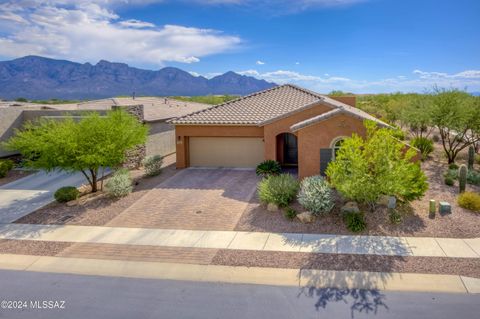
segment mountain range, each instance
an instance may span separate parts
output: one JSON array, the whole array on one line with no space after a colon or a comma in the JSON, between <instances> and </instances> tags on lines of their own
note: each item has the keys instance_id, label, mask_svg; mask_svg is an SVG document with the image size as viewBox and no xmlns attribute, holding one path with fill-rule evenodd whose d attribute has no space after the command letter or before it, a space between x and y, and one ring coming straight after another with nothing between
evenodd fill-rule
<instances>
[{"instance_id":1,"label":"mountain range","mask_svg":"<svg viewBox=\"0 0 480 319\"><path fill-rule=\"evenodd\" d=\"M226 94L243 95L270 88L277 84L235 73L231 71L209 79L202 76L194 76L187 72L173 67L166 67L155 71L135 68L123 63L114 63L103 60L94 65L87 63L83 64L64 60L59 60L36 56L27 56L13 60L0 62L0 98L7 99L13 99L21 97L29 99L93 99L110 97L122 95L131 95L134 91L137 96L143 95L168 96L176 95L187 96Z\"/></svg>"}]
</instances>

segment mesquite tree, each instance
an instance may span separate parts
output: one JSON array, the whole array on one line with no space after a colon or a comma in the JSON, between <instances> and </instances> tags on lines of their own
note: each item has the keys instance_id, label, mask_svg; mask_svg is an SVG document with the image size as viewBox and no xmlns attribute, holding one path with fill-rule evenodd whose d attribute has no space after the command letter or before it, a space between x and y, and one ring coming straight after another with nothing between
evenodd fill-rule
<instances>
[{"instance_id":1,"label":"mesquite tree","mask_svg":"<svg viewBox=\"0 0 480 319\"><path fill-rule=\"evenodd\" d=\"M90 113L80 120L76 122L72 116L63 120L41 119L37 122L28 122L21 130L17 130L14 136L3 145L6 149L19 151L24 158L27 166L50 171L57 169L72 172L80 172L84 175L91 187L92 192L97 192L97 182L99 178L99 171L105 168L119 166L125 159L126 151L144 143L149 129L141 123L133 116L121 110L109 111L106 116L101 116L97 113Z\"/></svg>"},{"instance_id":2,"label":"mesquite tree","mask_svg":"<svg viewBox=\"0 0 480 319\"><path fill-rule=\"evenodd\" d=\"M439 129L442 145L446 155L449 164L454 162L459 152L468 147L480 141L480 98L471 96L468 93L453 89L449 90L444 90L436 89L433 97L431 114L432 118L432 123Z\"/></svg>"}]
</instances>

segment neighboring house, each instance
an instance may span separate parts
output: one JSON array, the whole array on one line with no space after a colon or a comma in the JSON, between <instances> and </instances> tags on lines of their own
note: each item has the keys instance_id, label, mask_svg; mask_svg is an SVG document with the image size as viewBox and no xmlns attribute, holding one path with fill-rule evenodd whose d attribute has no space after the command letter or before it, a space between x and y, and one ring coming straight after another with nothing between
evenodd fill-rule
<instances>
[{"instance_id":1,"label":"neighboring house","mask_svg":"<svg viewBox=\"0 0 480 319\"><path fill-rule=\"evenodd\" d=\"M80 118L89 112L98 112L102 114L115 107L132 107L141 105L143 109L143 115L138 116L149 126L149 134L146 145L146 155L159 155L163 156L173 154L176 150L174 126L166 121L173 118L208 108L210 105L199 103L185 102L168 98L154 97L138 97L136 98L113 98L77 103L53 105L47 104L46 105L17 102L0 102L0 142L5 141L13 135L15 129L20 129L26 121L34 121L40 118L49 118L60 119L65 118L67 113ZM10 152L0 149L0 157L15 155L17 152Z\"/></svg>"},{"instance_id":2,"label":"neighboring house","mask_svg":"<svg viewBox=\"0 0 480 319\"><path fill-rule=\"evenodd\" d=\"M382 126L388 125L365 112L355 107L355 97L329 97L292 85L287 84L253 94L181 117L170 122L176 125L177 169L191 166L204 167L254 167L265 159L278 160L283 166L298 166L298 174L300 178L313 175L323 174L328 164L335 157L335 150L339 148L342 139L355 133L364 136L366 132L363 123L366 119L375 121Z\"/></svg>"}]
</instances>

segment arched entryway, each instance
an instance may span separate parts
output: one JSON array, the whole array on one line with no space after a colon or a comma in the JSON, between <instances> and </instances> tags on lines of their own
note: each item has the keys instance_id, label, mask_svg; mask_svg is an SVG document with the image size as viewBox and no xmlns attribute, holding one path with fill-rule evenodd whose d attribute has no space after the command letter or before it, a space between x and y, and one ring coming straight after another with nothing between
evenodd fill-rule
<instances>
[{"instance_id":1,"label":"arched entryway","mask_svg":"<svg viewBox=\"0 0 480 319\"><path fill-rule=\"evenodd\" d=\"M297 138L294 134L288 133L282 133L276 136L276 153L277 161L283 166L298 166L298 151Z\"/></svg>"}]
</instances>

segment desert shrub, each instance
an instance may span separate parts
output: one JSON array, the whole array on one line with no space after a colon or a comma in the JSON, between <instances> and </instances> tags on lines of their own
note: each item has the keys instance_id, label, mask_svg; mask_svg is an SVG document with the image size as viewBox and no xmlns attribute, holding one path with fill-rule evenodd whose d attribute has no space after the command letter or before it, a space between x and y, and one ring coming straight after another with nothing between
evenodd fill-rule
<instances>
[{"instance_id":1,"label":"desert shrub","mask_svg":"<svg viewBox=\"0 0 480 319\"><path fill-rule=\"evenodd\" d=\"M298 201L304 208L313 213L317 214L322 213L326 213L330 212L334 205L334 202L332 196L332 191L330 187L323 177L319 176L312 176L306 178L302 180L299 193L297 197Z\"/></svg>"},{"instance_id":2,"label":"desert shrub","mask_svg":"<svg viewBox=\"0 0 480 319\"><path fill-rule=\"evenodd\" d=\"M432 136L432 138L433 142L437 143L441 140L440 139L439 135L436 135L436 134Z\"/></svg>"},{"instance_id":3,"label":"desert shrub","mask_svg":"<svg viewBox=\"0 0 480 319\"><path fill-rule=\"evenodd\" d=\"M256 174L259 176L277 175L281 173L281 167L279 163L277 161L273 160L266 160L259 164L256 168Z\"/></svg>"},{"instance_id":4,"label":"desert shrub","mask_svg":"<svg viewBox=\"0 0 480 319\"><path fill-rule=\"evenodd\" d=\"M449 176L445 176L444 181L445 184L449 186L453 186L455 184L455 180L451 177Z\"/></svg>"},{"instance_id":5,"label":"desert shrub","mask_svg":"<svg viewBox=\"0 0 480 319\"><path fill-rule=\"evenodd\" d=\"M413 149L405 150L405 144L391 137L390 130L386 128L378 128L377 124L366 120L365 125L367 130L366 139L354 134L350 137L344 139L341 147L336 154L336 160L329 163L326 171L331 183L344 198L362 203L369 204L372 209L375 205L378 199L382 194L388 194L396 197L402 201L411 201L422 197L428 188L427 178L421 169L419 163L412 161L417 152Z\"/></svg>"},{"instance_id":6,"label":"desert shrub","mask_svg":"<svg viewBox=\"0 0 480 319\"><path fill-rule=\"evenodd\" d=\"M452 170L458 170L459 166L457 164L453 163L449 164L449 169Z\"/></svg>"},{"instance_id":7,"label":"desert shrub","mask_svg":"<svg viewBox=\"0 0 480 319\"><path fill-rule=\"evenodd\" d=\"M428 156L434 150L433 141L425 137L417 137L412 140L411 144L415 147L420 150L422 155L422 159L425 160Z\"/></svg>"},{"instance_id":8,"label":"desert shrub","mask_svg":"<svg viewBox=\"0 0 480 319\"><path fill-rule=\"evenodd\" d=\"M109 178L105 185L106 192L112 197L117 198L126 196L131 193L133 188L132 185L132 181L130 178L128 169L120 169L115 172L111 178Z\"/></svg>"},{"instance_id":9,"label":"desert shrub","mask_svg":"<svg viewBox=\"0 0 480 319\"><path fill-rule=\"evenodd\" d=\"M402 214L398 211L395 209L389 209L389 219L392 224L399 224L402 222L403 218Z\"/></svg>"},{"instance_id":10,"label":"desert shrub","mask_svg":"<svg viewBox=\"0 0 480 319\"><path fill-rule=\"evenodd\" d=\"M145 174L148 176L155 176L161 173L162 165L163 161L163 157L159 155L153 155L155 156L150 156L144 159L143 161L143 165L145 170Z\"/></svg>"},{"instance_id":11,"label":"desert shrub","mask_svg":"<svg viewBox=\"0 0 480 319\"><path fill-rule=\"evenodd\" d=\"M74 200L78 198L80 194L79 190L75 187L71 186L65 186L67 187L62 187L57 190L54 194L54 197L57 202L61 203L68 202Z\"/></svg>"},{"instance_id":12,"label":"desert shrub","mask_svg":"<svg viewBox=\"0 0 480 319\"><path fill-rule=\"evenodd\" d=\"M298 191L299 183L292 175L288 174L282 174L278 175L274 175L268 176L264 178L259 182L258 189L258 193L260 200L264 203L274 203L280 207L284 207L288 205L295 197Z\"/></svg>"},{"instance_id":13,"label":"desert shrub","mask_svg":"<svg viewBox=\"0 0 480 319\"><path fill-rule=\"evenodd\" d=\"M350 212L351 213L346 213L344 216L344 221L346 225L347 229L348 229L353 232L360 232L366 229L367 224L366 223L364 217L364 215L361 211L360 213Z\"/></svg>"},{"instance_id":14,"label":"desert shrub","mask_svg":"<svg viewBox=\"0 0 480 319\"><path fill-rule=\"evenodd\" d=\"M459 206L464 208L470 210L477 212L480 212L480 194L472 192L463 192L463 193L459 195L457 201Z\"/></svg>"},{"instance_id":15,"label":"desert shrub","mask_svg":"<svg viewBox=\"0 0 480 319\"><path fill-rule=\"evenodd\" d=\"M444 177L448 177L454 180L458 179L458 169L450 169L448 170L444 173Z\"/></svg>"},{"instance_id":16,"label":"desert shrub","mask_svg":"<svg viewBox=\"0 0 480 319\"><path fill-rule=\"evenodd\" d=\"M13 169L14 165L14 162L10 160L0 160L0 178L5 177L10 170Z\"/></svg>"},{"instance_id":17,"label":"desert shrub","mask_svg":"<svg viewBox=\"0 0 480 319\"><path fill-rule=\"evenodd\" d=\"M292 220L296 217L297 213L298 212L294 209L290 207L287 207L285 211L284 215L287 219Z\"/></svg>"},{"instance_id":18,"label":"desert shrub","mask_svg":"<svg viewBox=\"0 0 480 319\"><path fill-rule=\"evenodd\" d=\"M469 170L467 173L467 183L470 184L479 186L480 184L480 172L475 171L473 170Z\"/></svg>"}]
</instances>

